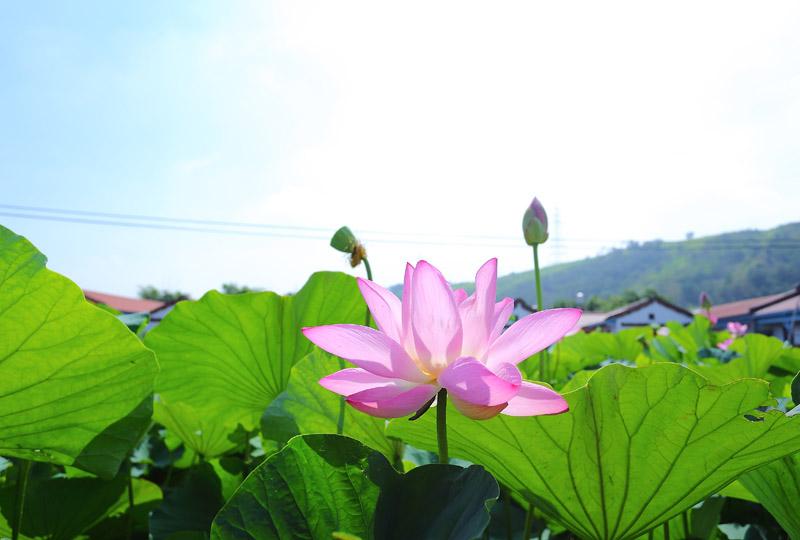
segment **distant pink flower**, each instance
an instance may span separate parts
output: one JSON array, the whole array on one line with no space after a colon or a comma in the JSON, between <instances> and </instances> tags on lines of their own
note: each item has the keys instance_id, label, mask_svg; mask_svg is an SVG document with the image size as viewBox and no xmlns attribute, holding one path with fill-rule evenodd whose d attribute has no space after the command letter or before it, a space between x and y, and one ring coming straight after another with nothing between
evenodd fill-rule
<instances>
[{"instance_id":1,"label":"distant pink flower","mask_svg":"<svg viewBox=\"0 0 800 540\"><path fill-rule=\"evenodd\" d=\"M727 324L727 329L733 337L742 337L747 333L748 325L734 321Z\"/></svg>"},{"instance_id":2,"label":"distant pink flower","mask_svg":"<svg viewBox=\"0 0 800 540\"><path fill-rule=\"evenodd\" d=\"M727 325L727 329L731 336L726 340L718 344L717 347L723 350L727 350L736 338L744 336L747 333L748 325L737 322L729 322Z\"/></svg>"},{"instance_id":3,"label":"distant pink flower","mask_svg":"<svg viewBox=\"0 0 800 540\"><path fill-rule=\"evenodd\" d=\"M456 409L472 419L486 419L501 413L513 416L556 414L568 411L568 403L557 393L544 386L522 380L517 364L562 338L578 321L582 311L570 308L546 310L523 317L503 333L504 327L514 309L511 297L496 303L497 259L491 259L477 271L474 294L469 297L463 289L453 290L436 268L424 261L406 267L402 301L384 288L368 280L358 279L358 285L379 329L347 324L303 328L304 335L315 344L330 353L348 360L359 367L341 370L319 380L322 386L347 398L350 405L370 415L389 418L407 416L417 411L445 387Z\"/></svg>"},{"instance_id":4,"label":"distant pink flower","mask_svg":"<svg viewBox=\"0 0 800 540\"><path fill-rule=\"evenodd\" d=\"M656 332L657 335L665 337L670 335L670 329L665 326L661 326Z\"/></svg>"}]
</instances>

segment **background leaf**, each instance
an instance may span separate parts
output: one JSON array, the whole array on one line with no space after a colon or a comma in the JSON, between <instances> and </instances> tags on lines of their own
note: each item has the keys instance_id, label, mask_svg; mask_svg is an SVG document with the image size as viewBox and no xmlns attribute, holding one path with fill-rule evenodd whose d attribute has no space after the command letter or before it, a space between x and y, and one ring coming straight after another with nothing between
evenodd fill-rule
<instances>
[{"instance_id":1,"label":"background leaf","mask_svg":"<svg viewBox=\"0 0 800 540\"><path fill-rule=\"evenodd\" d=\"M275 441L280 448L291 438L299 434L318 433L336 433L341 401L341 397L317 384L320 379L340 369L340 360L318 349L311 352L294 366L286 391L267 408L262 419L262 431L268 439ZM382 452L389 460L394 460L395 444L386 437L385 432L386 421L363 413L345 404L344 434L357 440L368 446Z\"/></svg>"},{"instance_id":2,"label":"background leaf","mask_svg":"<svg viewBox=\"0 0 800 540\"><path fill-rule=\"evenodd\" d=\"M207 537L214 516L224 503L222 492L222 483L210 463L202 463L187 470L177 487L166 490L163 503L150 514L150 535L153 540L173 539L174 535L181 534L191 537L198 536L202 538Z\"/></svg>"},{"instance_id":3,"label":"background leaf","mask_svg":"<svg viewBox=\"0 0 800 540\"><path fill-rule=\"evenodd\" d=\"M755 495L759 502L767 509L790 536L794 540L800 539L800 475L800 455L796 454L769 463L742 476L739 481Z\"/></svg>"},{"instance_id":4,"label":"background leaf","mask_svg":"<svg viewBox=\"0 0 800 540\"><path fill-rule=\"evenodd\" d=\"M249 432L258 427L260 418L266 406L286 388L292 366L314 347L299 331L303 326L334 323L363 322L365 307L352 277L342 273L322 272L314 274L295 296L282 297L274 293L266 292L226 295L213 291L208 292L198 301L180 302L164 320L146 336L146 343L158 354L162 369L156 384L157 391L169 407L180 404L188 405L198 414L215 420L232 429L239 423ZM184 432L196 431L196 425L183 427ZM173 414L173 422L182 418Z\"/></svg>"},{"instance_id":5,"label":"background leaf","mask_svg":"<svg viewBox=\"0 0 800 540\"><path fill-rule=\"evenodd\" d=\"M27 539L71 540L94 529L94 538L114 538L109 534L126 533L128 524L126 513L128 509L127 472L110 481L92 477L32 479L29 485L20 537ZM146 524L146 515L161 499L161 491L158 486L145 480L133 479L134 500L140 527ZM14 507L16 485L0 488L0 538L11 537L10 522Z\"/></svg>"},{"instance_id":6,"label":"background leaf","mask_svg":"<svg viewBox=\"0 0 800 540\"><path fill-rule=\"evenodd\" d=\"M64 277L45 268L45 257L25 239L0 226L0 390L0 455L77 466L109 479L114 476L124 458L146 430L151 418L153 382L158 368L154 355L114 316L86 302L79 287Z\"/></svg>"}]
</instances>

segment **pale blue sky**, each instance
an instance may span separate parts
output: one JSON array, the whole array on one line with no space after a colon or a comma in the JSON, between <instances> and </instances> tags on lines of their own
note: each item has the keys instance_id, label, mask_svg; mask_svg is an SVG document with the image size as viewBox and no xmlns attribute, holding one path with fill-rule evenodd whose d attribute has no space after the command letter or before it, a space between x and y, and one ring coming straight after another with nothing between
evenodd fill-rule
<instances>
[{"instance_id":1,"label":"pale blue sky","mask_svg":"<svg viewBox=\"0 0 800 540\"><path fill-rule=\"evenodd\" d=\"M391 284L401 280L404 260L429 259L454 280L468 279L483 260L499 255L501 273L528 269L530 255L518 239L521 214L533 194L541 197L553 218L558 208L562 245L548 244L544 262L587 256L626 239L681 238L687 231L708 234L744 228L765 228L800 219L800 9L796 3L673 3L654 8L638 2L545 6L528 3L415 2L400 4L368 2L187 2L7 2L0 23L0 203L182 218L247 221L326 229L305 234L325 237L342 223L362 231L389 231L399 235L365 233L377 280ZM38 221L0 215L0 223L28 237L50 257L50 266L90 289L133 295L145 283L199 293L228 280L286 292L297 288L314 269L348 269L342 258L322 240L232 236ZM503 237L509 240L455 238L471 234Z\"/></svg>"}]
</instances>

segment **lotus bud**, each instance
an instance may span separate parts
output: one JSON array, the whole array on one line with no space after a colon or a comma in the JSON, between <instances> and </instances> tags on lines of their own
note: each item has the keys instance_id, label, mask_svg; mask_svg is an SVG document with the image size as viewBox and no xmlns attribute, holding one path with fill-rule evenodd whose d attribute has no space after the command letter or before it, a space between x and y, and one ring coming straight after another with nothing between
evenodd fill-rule
<instances>
[{"instance_id":1,"label":"lotus bud","mask_svg":"<svg viewBox=\"0 0 800 540\"><path fill-rule=\"evenodd\" d=\"M548 224L547 215L544 208L538 198L534 198L529 206L524 213L522 227L526 243L531 246L546 242L548 238Z\"/></svg>"},{"instance_id":2,"label":"lotus bud","mask_svg":"<svg viewBox=\"0 0 800 540\"><path fill-rule=\"evenodd\" d=\"M709 311L712 307L711 303L710 298L706 292L701 292L700 295L699 300L701 308L705 311Z\"/></svg>"},{"instance_id":3,"label":"lotus bud","mask_svg":"<svg viewBox=\"0 0 800 540\"><path fill-rule=\"evenodd\" d=\"M349 260L351 267L357 267L366 257L366 248L360 243L352 232L347 226L343 226L335 232L330 243L331 247L339 251L351 255Z\"/></svg>"}]
</instances>

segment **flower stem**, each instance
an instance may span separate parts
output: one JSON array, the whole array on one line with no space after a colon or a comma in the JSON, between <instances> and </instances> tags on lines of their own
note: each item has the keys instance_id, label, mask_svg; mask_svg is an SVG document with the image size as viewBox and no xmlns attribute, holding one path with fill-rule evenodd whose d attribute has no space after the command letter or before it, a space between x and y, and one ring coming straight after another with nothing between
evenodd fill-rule
<instances>
[{"instance_id":1,"label":"flower stem","mask_svg":"<svg viewBox=\"0 0 800 540\"><path fill-rule=\"evenodd\" d=\"M530 501L526 514L525 521L525 525L523 537L524 540L529 540L531 536L533 528L534 514L534 504Z\"/></svg>"},{"instance_id":2,"label":"flower stem","mask_svg":"<svg viewBox=\"0 0 800 540\"><path fill-rule=\"evenodd\" d=\"M536 287L537 301L537 310L540 311L544 310L542 295L541 282L539 261L538 254L538 244L533 244L534 262L534 266Z\"/></svg>"},{"instance_id":3,"label":"flower stem","mask_svg":"<svg viewBox=\"0 0 800 540\"><path fill-rule=\"evenodd\" d=\"M536 306L537 311L542 311L544 308L542 294L540 270L538 252L538 244L533 244L534 263L535 281L537 299ZM544 382L546 382L547 376L546 372L548 355L546 349L540 353L539 368L539 379Z\"/></svg>"},{"instance_id":4,"label":"flower stem","mask_svg":"<svg viewBox=\"0 0 800 540\"><path fill-rule=\"evenodd\" d=\"M447 398L447 390L443 388L438 392L436 405L437 413L437 434L439 463L445 464L449 463L447 436L446 420Z\"/></svg>"},{"instance_id":5,"label":"flower stem","mask_svg":"<svg viewBox=\"0 0 800 540\"><path fill-rule=\"evenodd\" d=\"M362 260L365 266L366 271L367 275L367 279L371 281L373 280L372 274L371 267L366 257L365 256Z\"/></svg>"},{"instance_id":6,"label":"flower stem","mask_svg":"<svg viewBox=\"0 0 800 540\"><path fill-rule=\"evenodd\" d=\"M367 275L367 279L373 281L371 268L367 258L365 256L362 260L364 264L366 271ZM369 308L367 308L366 313L366 319L365 326L369 327L371 322L371 318Z\"/></svg>"},{"instance_id":7,"label":"flower stem","mask_svg":"<svg viewBox=\"0 0 800 540\"><path fill-rule=\"evenodd\" d=\"M20 470L18 471L16 488L15 509L11 525L12 533L12 540L18 540L22 523L24 506L31 464L29 460L22 459L19 463Z\"/></svg>"}]
</instances>

